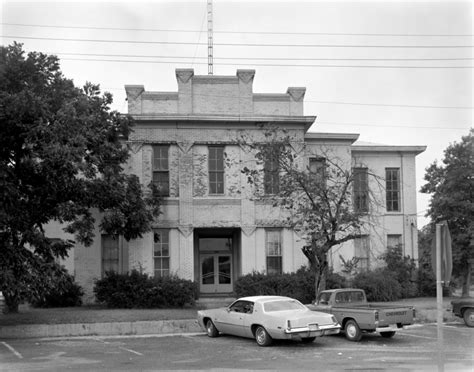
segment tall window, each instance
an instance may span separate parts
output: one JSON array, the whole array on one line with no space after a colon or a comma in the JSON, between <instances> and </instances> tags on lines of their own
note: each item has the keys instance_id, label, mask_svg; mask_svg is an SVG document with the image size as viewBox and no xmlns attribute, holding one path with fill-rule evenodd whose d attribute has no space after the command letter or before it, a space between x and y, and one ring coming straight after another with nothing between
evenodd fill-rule
<instances>
[{"instance_id":1,"label":"tall window","mask_svg":"<svg viewBox=\"0 0 474 372\"><path fill-rule=\"evenodd\" d=\"M401 237L403 237L399 234L388 234L387 237L387 247L391 247L393 248L397 247L402 244L402 240Z\"/></svg>"},{"instance_id":2,"label":"tall window","mask_svg":"<svg viewBox=\"0 0 474 372\"><path fill-rule=\"evenodd\" d=\"M210 194L224 194L224 147L216 147L212 146L214 147L209 147L209 186Z\"/></svg>"},{"instance_id":3,"label":"tall window","mask_svg":"<svg viewBox=\"0 0 474 372\"><path fill-rule=\"evenodd\" d=\"M360 212L368 212L369 195L368 184L368 172L367 168L353 168L353 176L354 180L353 187L354 207L355 211Z\"/></svg>"},{"instance_id":4,"label":"tall window","mask_svg":"<svg viewBox=\"0 0 474 372\"><path fill-rule=\"evenodd\" d=\"M279 188L280 184L279 179L279 149L273 149L269 151L264 162L264 190L265 194L279 194Z\"/></svg>"},{"instance_id":5,"label":"tall window","mask_svg":"<svg viewBox=\"0 0 474 372\"><path fill-rule=\"evenodd\" d=\"M170 268L169 245L169 230L165 229L153 229L153 246L154 268L154 277L161 277L169 275Z\"/></svg>"},{"instance_id":6,"label":"tall window","mask_svg":"<svg viewBox=\"0 0 474 372\"><path fill-rule=\"evenodd\" d=\"M400 168L386 168L385 172L386 174L386 207L387 211L400 211Z\"/></svg>"},{"instance_id":7,"label":"tall window","mask_svg":"<svg viewBox=\"0 0 474 372\"><path fill-rule=\"evenodd\" d=\"M310 158L309 161L309 165L310 175L315 184L319 185L321 187L325 187L326 185L326 160L323 158Z\"/></svg>"},{"instance_id":8,"label":"tall window","mask_svg":"<svg viewBox=\"0 0 474 372\"><path fill-rule=\"evenodd\" d=\"M162 196L169 196L169 146L163 145L157 145L153 147L153 182L157 187L159 191Z\"/></svg>"},{"instance_id":9,"label":"tall window","mask_svg":"<svg viewBox=\"0 0 474 372\"><path fill-rule=\"evenodd\" d=\"M108 235L104 234L101 238L102 254L102 276L107 272L112 271L119 273L120 261L119 238L112 235Z\"/></svg>"},{"instance_id":10,"label":"tall window","mask_svg":"<svg viewBox=\"0 0 474 372\"><path fill-rule=\"evenodd\" d=\"M281 242L281 230L266 230L266 252L267 274L282 274L282 265Z\"/></svg>"},{"instance_id":11,"label":"tall window","mask_svg":"<svg viewBox=\"0 0 474 372\"><path fill-rule=\"evenodd\" d=\"M370 246L369 236L362 236L362 237L354 239L355 254L354 255L358 260L358 266L361 270L366 271L369 269Z\"/></svg>"}]
</instances>

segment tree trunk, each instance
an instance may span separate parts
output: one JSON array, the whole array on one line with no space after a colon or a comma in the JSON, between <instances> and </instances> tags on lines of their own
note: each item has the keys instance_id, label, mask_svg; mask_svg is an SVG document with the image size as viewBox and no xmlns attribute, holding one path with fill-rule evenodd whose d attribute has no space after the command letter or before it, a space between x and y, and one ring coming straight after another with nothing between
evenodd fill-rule
<instances>
[{"instance_id":1,"label":"tree trunk","mask_svg":"<svg viewBox=\"0 0 474 372\"><path fill-rule=\"evenodd\" d=\"M470 295L471 277L472 267L473 263L469 262L466 274L464 276L464 282L462 286L462 297L466 297Z\"/></svg>"},{"instance_id":2,"label":"tree trunk","mask_svg":"<svg viewBox=\"0 0 474 372\"><path fill-rule=\"evenodd\" d=\"M13 295L9 295L6 293L4 293L5 305L4 313L18 313L19 311L19 300L17 296Z\"/></svg>"},{"instance_id":3,"label":"tree trunk","mask_svg":"<svg viewBox=\"0 0 474 372\"><path fill-rule=\"evenodd\" d=\"M317 265L312 265L312 268L315 278L314 286L315 290L315 300L319 297L320 292L326 289L326 285L328 266L327 257L327 253L322 253L318 259L318 261L321 263Z\"/></svg>"}]
</instances>

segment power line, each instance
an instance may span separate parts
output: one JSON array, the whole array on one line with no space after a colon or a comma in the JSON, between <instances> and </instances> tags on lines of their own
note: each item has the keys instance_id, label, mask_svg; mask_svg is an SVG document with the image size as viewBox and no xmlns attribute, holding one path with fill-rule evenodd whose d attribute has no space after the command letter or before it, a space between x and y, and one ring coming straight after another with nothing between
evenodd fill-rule
<instances>
[{"instance_id":1,"label":"power line","mask_svg":"<svg viewBox=\"0 0 474 372\"><path fill-rule=\"evenodd\" d=\"M215 43L216 46L235 46L258 47L307 47L316 48L320 47L327 48L394 48L423 49L442 48L440 49L453 48L472 48L472 45L375 45L343 44L274 44L252 43ZM81 42L104 43L115 43L138 44L151 44L174 45L207 45L207 43L186 42L174 41L139 41L127 40L93 39L63 38L52 38L38 37L22 36L0 35L0 37L14 39L46 40L51 41L66 41Z\"/></svg>"},{"instance_id":2,"label":"power line","mask_svg":"<svg viewBox=\"0 0 474 372\"><path fill-rule=\"evenodd\" d=\"M306 32L260 31L242 31L220 30L213 30L214 33L225 34L251 34L274 35L321 35L344 36L357 36L408 37L472 37L472 34L420 34L398 33L345 33L323 32ZM193 33L200 32L197 30L175 29L134 28L110 27L82 26L71 26L55 25L33 24L5 23L0 23L1 25L10 26L30 27L49 28L72 29L110 30L119 31L134 31L157 32L172 32Z\"/></svg>"},{"instance_id":3,"label":"power line","mask_svg":"<svg viewBox=\"0 0 474 372\"><path fill-rule=\"evenodd\" d=\"M248 60L252 61L255 60L284 61L469 61L474 60L474 58L291 58L269 57L214 57L215 60ZM204 57L174 56L150 55L113 54L83 53L52 52L51 52L46 54L81 56L93 56L135 58L164 58L171 59L169 58L186 59L207 59Z\"/></svg>"},{"instance_id":4,"label":"power line","mask_svg":"<svg viewBox=\"0 0 474 372\"><path fill-rule=\"evenodd\" d=\"M322 103L329 104L352 105L370 106L391 107L413 108L432 109L454 109L473 110L474 107L470 106L444 106L422 105L391 104L369 103L346 102L340 101L331 101L315 100L305 99L303 103ZM193 97L194 96L213 98L217 98L222 97L221 95L201 94L193 93ZM102 90L124 91L124 88L103 87ZM228 98L238 99L240 96L235 96L229 95Z\"/></svg>"},{"instance_id":5,"label":"power line","mask_svg":"<svg viewBox=\"0 0 474 372\"><path fill-rule=\"evenodd\" d=\"M369 103L346 102L342 101L331 101L315 100L305 99L303 103L317 103L332 104L349 105L374 106L383 107L410 108L433 109L452 109L473 110L474 107L470 106L444 106L422 105L391 104ZM201 94L193 93L193 96L198 96L202 97L215 98L222 97L221 95ZM101 88L105 91L113 90L114 91L124 91L123 87L120 88L108 87ZM234 98L238 100L239 96L235 96L229 95L228 98Z\"/></svg>"},{"instance_id":6,"label":"power line","mask_svg":"<svg viewBox=\"0 0 474 372\"><path fill-rule=\"evenodd\" d=\"M290 67L294 68L299 67L310 67L333 68L364 68L387 69L472 69L474 66L395 66L385 65L387 66L375 65L328 65L306 64L260 64L254 63L250 64L236 63L216 63L216 65L225 66L247 66L280 67ZM189 64L189 62L175 61L151 61L129 60L105 59L88 59L66 58L62 58L62 60L97 62L135 63L167 64ZM207 65L207 63L201 62L195 62L195 64Z\"/></svg>"},{"instance_id":7,"label":"power line","mask_svg":"<svg viewBox=\"0 0 474 372\"><path fill-rule=\"evenodd\" d=\"M430 129L453 130L468 130L468 128L458 127L449 127L429 126L407 125L399 125L395 124L387 125L376 124L354 123L350 123L330 122L318 121L314 124L324 124L344 126L355 126L370 127L387 128L394 127L392 128L415 129Z\"/></svg>"}]
</instances>

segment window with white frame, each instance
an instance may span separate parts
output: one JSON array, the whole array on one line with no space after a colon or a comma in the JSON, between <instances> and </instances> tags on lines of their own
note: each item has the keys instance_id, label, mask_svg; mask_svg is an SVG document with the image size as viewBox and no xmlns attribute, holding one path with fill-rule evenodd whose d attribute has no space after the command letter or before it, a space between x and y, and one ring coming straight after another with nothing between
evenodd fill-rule
<instances>
[{"instance_id":1,"label":"window with white frame","mask_svg":"<svg viewBox=\"0 0 474 372\"><path fill-rule=\"evenodd\" d=\"M354 208L356 212L368 212L369 204L368 174L368 168L353 168L353 190Z\"/></svg>"},{"instance_id":2,"label":"window with white frame","mask_svg":"<svg viewBox=\"0 0 474 372\"><path fill-rule=\"evenodd\" d=\"M153 182L159 191L161 196L169 196L169 145L154 145L153 148Z\"/></svg>"},{"instance_id":3,"label":"window with white frame","mask_svg":"<svg viewBox=\"0 0 474 372\"><path fill-rule=\"evenodd\" d=\"M320 158L310 158L309 161L309 169L311 178L315 185L319 185L319 187L325 187L326 185L326 158L322 158L318 157Z\"/></svg>"},{"instance_id":4,"label":"window with white frame","mask_svg":"<svg viewBox=\"0 0 474 372\"><path fill-rule=\"evenodd\" d=\"M388 234L387 237L387 247L395 248L400 246L402 243L402 235L398 234Z\"/></svg>"},{"instance_id":5,"label":"window with white frame","mask_svg":"<svg viewBox=\"0 0 474 372\"><path fill-rule=\"evenodd\" d=\"M386 174L385 181L386 179L386 207L387 211L392 211L396 212L400 211L400 168L386 168L385 172Z\"/></svg>"},{"instance_id":6,"label":"window with white frame","mask_svg":"<svg viewBox=\"0 0 474 372\"><path fill-rule=\"evenodd\" d=\"M120 273L120 259L119 238L116 236L105 234L101 235L101 243L102 251L101 266L102 276L107 272L114 271L112 272Z\"/></svg>"},{"instance_id":7,"label":"window with white frame","mask_svg":"<svg viewBox=\"0 0 474 372\"><path fill-rule=\"evenodd\" d=\"M208 168L209 166L209 194L224 194L224 147L212 146L209 149Z\"/></svg>"},{"instance_id":8,"label":"window with white frame","mask_svg":"<svg viewBox=\"0 0 474 372\"><path fill-rule=\"evenodd\" d=\"M354 239L354 249L355 247L354 257L358 259L357 267L362 270L365 271L369 270L370 246L369 235L365 235L358 238Z\"/></svg>"},{"instance_id":9,"label":"window with white frame","mask_svg":"<svg viewBox=\"0 0 474 372\"><path fill-rule=\"evenodd\" d=\"M266 258L267 274L282 274L282 257L281 234L281 230L273 229L266 229Z\"/></svg>"},{"instance_id":10,"label":"window with white frame","mask_svg":"<svg viewBox=\"0 0 474 372\"><path fill-rule=\"evenodd\" d=\"M272 195L278 194L280 189L279 168L279 148L275 148L268 151L264 160L264 190L265 194Z\"/></svg>"},{"instance_id":11,"label":"window with white frame","mask_svg":"<svg viewBox=\"0 0 474 372\"><path fill-rule=\"evenodd\" d=\"M153 248L154 270L154 276L159 277L168 276L170 272L170 254L169 233L169 229L153 229Z\"/></svg>"}]
</instances>

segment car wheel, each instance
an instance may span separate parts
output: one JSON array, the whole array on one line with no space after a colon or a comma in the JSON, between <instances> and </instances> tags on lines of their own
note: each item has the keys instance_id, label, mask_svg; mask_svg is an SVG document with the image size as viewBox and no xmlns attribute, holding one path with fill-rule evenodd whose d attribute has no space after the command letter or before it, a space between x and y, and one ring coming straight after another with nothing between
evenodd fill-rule
<instances>
[{"instance_id":1,"label":"car wheel","mask_svg":"<svg viewBox=\"0 0 474 372\"><path fill-rule=\"evenodd\" d=\"M350 321L349 319L345 325L345 335L348 340L353 341L358 341L361 339L362 335L361 331L356 321L351 319Z\"/></svg>"},{"instance_id":2,"label":"car wheel","mask_svg":"<svg viewBox=\"0 0 474 372\"><path fill-rule=\"evenodd\" d=\"M316 338L317 337L305 337L301 339L302 343L309 343L313 342Z\"/></svg>"},{"instance_id":3,"label":"car wheel","mask_svg":"<svg viewBox=\"0 0 474 372\"><path fill-rule=\"evenodd\" d=\"M212 321L213 320L208 319L206 323L206 331L208 336L211 337L216 337L220 334Z\"/></svg>"},{"instance_id":4,"label":"car wheel","mask_svg":"<svg viewBox=\"0 0 474 372\"><path fill-rule=\"evenodd\" d=\"M394 331L389 331L387 332L380 332L380 335L385 338L391 338L397 333Z\"/></svg>"},{"instance_id":5,"label":"car wheel","mask_svg":"<svg viewBox=\"0 0 474 372\"><path fill-rule=\"evenodd\" d=\"M272 343L272 339L271 337L265 329L264 327L260 326L258 326L255 333L255 337L256 341L259 346L267 346L271 344Z\"/></svg>"},{"instance_id":6,"label":"car wheel","mask_svg":"<svg viewBox=\"0 0 474 372\"><path fill-rule=\"evenodd\" d=\"M466 309L463 314L463 318L465 323L468 327L474 327L474 309L470 308L468 309Z\"/></svg>"}]
</instances>

